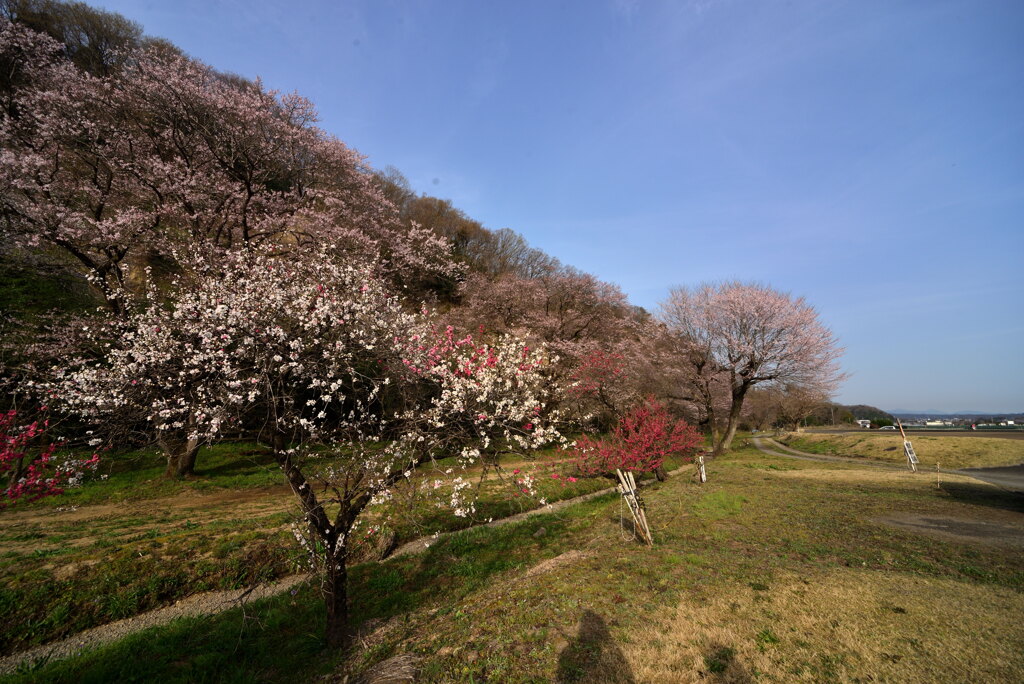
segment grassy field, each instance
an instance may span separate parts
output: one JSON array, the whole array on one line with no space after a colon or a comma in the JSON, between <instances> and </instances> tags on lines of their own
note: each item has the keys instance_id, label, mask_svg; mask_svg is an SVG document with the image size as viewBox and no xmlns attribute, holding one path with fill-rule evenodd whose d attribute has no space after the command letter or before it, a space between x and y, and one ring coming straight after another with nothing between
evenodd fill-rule
<instances>
[{"instance_id":1,"label":"grassy field","mask_svg":"<svg viewBox=\"0 0 1024 684\"><path fill-rule=\"evenodd\" d=\"M94 479L68 493L0 512L0 618L10 629L0 630L0 656L172 603L199 591L240 588L300 572L305 562L292 534L290 525L300 518L298 507L269 451L255 444L220 444L201 451L195 479L171 481L162 477L164 461L156 451L141 451L107 457L101 469L105 479ZM534 498L509 496L510 484L491 477L478 482L477 512L473 518L458 518L425 502L393 518L385 534L397 544L438 531L447 531L518 513L540 505ZM608 479L580 479L575 483L541 477L537 484L540 497L551 502L610 487ZM381 551L357 536L354 543L358 559ZM367 523L379 522L384 512L371 510L365 516ZM538 458L551 460L552 454L540 454ZM478 469L468 471L471 477L480 475Z\"/></svg>"},{"instance_id":2,"label":"grassy field","mask_svg":"<svg viewBox=\"0 0 1024 684\"><path fill-rule=\"evenodd\" d=\"M942 468L953 469L976 467L1013 465L1024 463L1024 440L1011 440L995 438L913 434L910 438L920 462L933 467L937 461ZM901 463L905 462L902 437L897 433L866 432L862 434L834 434L789 433L778 440L791 447L805 452L865 458Z\"/></svg>"},{"instance_id":3,"label":"grassy field","mask_svg":"<svg viewBox=\"0 0 1024 684\"><path fill-rule=\"evenodd\" d=\"M632 540L617 497L608 496L506 527L473 529L438 541L425 554L354 567L351 590L353 618L362 627L354 649L344 657L323 652L321 607L312 586L211 618L184 620L134 636L100 650L13 677L11 681L311 681L328 672L356 674L398 653L416 656L422 681L624 682L749 681L1022 681L1024 672L1024 542L1024 508L1024 499L965 477L946 476L940 489L928 475L868 471L844 464L797 462L742 449L709 464L710 481L702 487L683 474L644 491L657 545L648 549ZM960 521L962 535L897 524L901 516ZM1010 530L1010 537L988 534L992 529Z\"/></svg>"}]
</instances>

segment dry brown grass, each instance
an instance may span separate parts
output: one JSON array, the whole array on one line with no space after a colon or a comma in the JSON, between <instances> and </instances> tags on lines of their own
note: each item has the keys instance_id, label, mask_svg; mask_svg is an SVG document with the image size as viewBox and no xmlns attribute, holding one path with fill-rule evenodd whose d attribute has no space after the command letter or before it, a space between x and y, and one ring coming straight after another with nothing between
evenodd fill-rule
<instances>
[{"instance_id":1,"label":"dry brown grass","mask_svg":"<svg viewBox=\"0 0 1024 684\"><path fill-rule=\"evenodd\" d=\"M686 600L675 608L655 615L648 627L636 630L622 649L637 681L675 683L704 681L711 675L724 682L789 681L1011 682L1024 680L1024 621L1024 595L1007 588L901 574L843 568L814 576L779 575L769 589L758 591L744 586L706 601Z\"/></svg>"},{"instance_id":2,"label":"dry brown grass","mask_svg":"<svg viewBox=\"0 0 1024 684\"><path fill-rule=\"evenodd\" d=\"M767 471L769 476L829 483L852 485L881 485L889 487L912 488L936 488L936 475L933 468L930 473L925 467L916 473L875 468L858 468L854 466L845 470L804 468L787 471ZM995 488L994 485L984 485L970 476L947 473L942 473L940 479L943 484L968 484Z\"/></svg>"},{"instance_id":3,"label":"dry brown grass","mask_svg":"<svg viewBox=\"0 0 1024 684\"><path fill-rule=\"evenodd\" d=\"M994 438L915 434L909 436L921 464L933 467L938 462L942 468L954 469L974 467L1012 465L1024 463L1024 440ZM864 457L884 461L904 463L903 441L899 433L882 434L874 432L866 434L838 434L790 433L782 438L783 442L793 447L819 453Z\"/></svg>"}]
</instances>

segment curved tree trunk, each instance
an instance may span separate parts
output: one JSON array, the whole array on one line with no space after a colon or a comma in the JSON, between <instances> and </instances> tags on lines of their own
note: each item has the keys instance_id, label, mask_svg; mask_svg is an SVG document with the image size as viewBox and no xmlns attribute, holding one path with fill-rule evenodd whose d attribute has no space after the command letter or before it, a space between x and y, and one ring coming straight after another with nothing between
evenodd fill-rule
<instances>
[{"instance_id":1,"label":"curved tree trunk","mask_svg":"<svg viewBox=\"0 0 1024 684\"><path fill-rule=\"evenodd\" d=\"M317 540L322 543L324 568L323 594L327 610L326 641L330 649L346 649L350 643L348 607L347 602L347 538L356 517L369 500L369 495L362 497L354 504L348 500L342 501L342 508L333 526L312 488L286 448L284 434L275 432L272 438L275 450L275 457L283 471L293 492L298 498L305 514L312 540Z\"/></svg>"},{"instance_id":2,"label":"curved tree trunk","mask_svg":"<svg viewBox=\"0 0 1024 684\"><path fill-rule=\"evenodd\" d=\"M732 400L726 430L721 440L715 448L714 453L716 456L729 450L732 441L737 430L743 403L748 387L747 385L743 385L735 389L732 394Z\"/></svg>"},{"instance_id":3,"label":"curved tree trunk","mask_svg":"<svg viewBox=\"0 0 1024 684\"><path fill-rule=\"evenodd\" d=\"M165 472L165 478L180 478L194 475L194 468L198 452L201 445L198 439L194 437L190 438L188 427L178 430L161 431L158 437L158 442L167 460L167 466Z\"/></svg>"}]
</instances>

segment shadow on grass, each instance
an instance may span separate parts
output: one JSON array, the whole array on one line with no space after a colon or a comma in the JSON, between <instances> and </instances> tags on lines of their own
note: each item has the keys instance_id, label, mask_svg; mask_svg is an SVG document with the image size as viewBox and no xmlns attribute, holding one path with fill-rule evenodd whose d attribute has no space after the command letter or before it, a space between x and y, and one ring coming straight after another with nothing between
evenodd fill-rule
<instances>
[{"instance_id":1,"label":"shadow on grass","mask_svg":"<svg viewBox=\"0 0 1024 684\"><path fill-rule=\"evenodd\" d=\"M441 610L442 614L452 609L454 602L482 586L494 575L540 559L550 547L557 550L567 523L551 515L539 515L522 522L498 527L468 529L440 539L423 554L396 558L381 565L365 564L352 568L350 573L352 604L350 608L354 625L372 618L387 618L400 613L417 610L444 597L447 608ZM548 531L538 538L532 535L542 526Z\"/></svg>"},{"instance_id":2,"label":"shadow on grass","mask_svg":"<svg viewBox=\"0 0 1024 684\"><path fill-rule=\"evenodd\" d=\"M68 660L24 666L11 682L90 682L135 681L190 682L312 681L337 666L344 654L324 650L325 609L316 582L288 593L209 617L180 619L168 625L133 634L118 642ZM419 557L395 559L382 564L369 563L351 568L349 590L353 627L373 618L386 618L440 604L440 615L455 610L460 599L482 586L497 573L538 560L560 549L568 523L546 514L518 524L466 531L443 539ZM542 525L548 533L536 539L532 534Z\"/></svg>"},{"instance_id":3,"label":"shadow on grass","mask_svg":"<svg viewBox=\"0 0 1024 684\"><path fill-rule=\"evenodd\" d=\"M716 643L712 643L703 658L708 673L715 677L716 681L724 681L733 684L751 684L755 681L747 670L736 657L735 649Z\"/></svg>"},{"instance_id":4,"label":"shadow on grass","mask_svg":"<svg viewBox=\"0 0 1024 684\"><path fill-rule=\"evenodd\" d=\"M996 488L987 484L968 482L942 482L941 489L945 494L959 502L1017 512L1024 512L1024 494Z\"/></svg>"},{"instance_id":5,"label":"shadow on grass","mask_svg":"<svg viewBox=\"0 0 1024 684\"><path fill-rule=\"evenodd\" d=\"M556 681L560 683L587 682L599 682L631 684L636 681L631 669L622 652L612 637L603 618L592 610L585 610L581 618L577 636L563 649L559 656Z\"/></svg>"},{"instance_id":6,"label":"shadow on grass","mask_svg":"<svg viewBox=\"0 0 1024 684\"><path fill-rule=\"evenodd\" d=\"M287 594L208 618L184 618L165 626L133 634L118 642L70 659L36 667L24 665L12 682L213 682L291 681L315 678L315 672L331 664L323 654L324 610L316 589L303 586L296 595ZM308 673L308 677L296 679L296 673Z\"/></svg>"},{"instance_id":7,"label":"shadow on grass","mask_svg":"<svg viewBox=\"0 0 1024 684\"><path fill-rule=\"evenodd\" d=\"M197 463L196 474L201 477L212 476L251 475L256 472L260 474L270 471L284 484L284 478L279 473L279 468L273 454L270 450L249 449L240 451L237 456L228 460L225 455L217 459L220 463L207 467L203 467L202 457L205 453L201 451Z\"/></svg>"}]
</instances>

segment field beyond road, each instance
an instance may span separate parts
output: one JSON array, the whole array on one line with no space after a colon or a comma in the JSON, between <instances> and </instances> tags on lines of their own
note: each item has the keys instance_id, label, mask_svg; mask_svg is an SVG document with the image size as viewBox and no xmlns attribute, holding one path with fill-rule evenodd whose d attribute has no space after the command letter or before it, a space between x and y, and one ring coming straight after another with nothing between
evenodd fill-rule
<instances>
[{"instance_id":1,"label":"field beyond road","mask_svg":"<svg viewBox=\"0 0 1024 684\"><path fill-rule=\"evenodd\" d=\"M1006 439L999 437L953 435L942 433L919 433L908 434L921 465L933 468L937 462L943 469L953 469L1015 465L1024 463L1024 440ZM836 433L811 432L787 433L777 439L789 447L810 453L869 459L902 464L907 460L903 450L903 440L898 432L863 431Z\"/></svg>"},{"instance_id":2,"label":"field beyond road","mask_svg":"<svg viewBox=\"0 0 1024 684\"><path fill-rule=\"evenodd\" d=\"M989 430L943 429L915 428L903 426L908 438L912 440L919 436L927 435L932 436L947 436L992 439L1005 439L1024 440L1024 429L993 429ZM805 428L800 431L804 434L856 435L879 434L879 432L866 430L862 428L847 428L843 429L829 428Z\"/></svg>"},{"instance_id":3,"label":"field beyond road","mask_svg":"<svg viewBox=\"0 0 1024 684\"><path fill-rule=\"evenodd\" d=\"M314 583L216 616L184 619L65 661L46 663L9 681L313 681L326 674L357 675L399 656L426 682L570 682L809 681L992 682L1024 679L1024 498L961 475L944 476L941 489L928 475L831 463L790 460L743 448L709 463L709 482L701 487L685 472L643 491L656 544L648 549L633 539L618 498L609 495L503 527L473 529L440 539L423 554L352 567L352 618L361 626L354 650L343 658L324 651L322 608ZM78 510L79 530L61 529L66 544L117 526L114 558L143 552L164 534L141 518L139 534L131 537L132 509L91 518L85 505ZM215 508L189 525L167 523L176 544L160 547L163 571L189 564L189 534L199 535L205 548L218 548L218 535L244 548L259 541L239 538L232 507L230 525L218 525ZM278 517L251 530L275 549ZM129 565L110 566L101 558L89 574L105 578ZM268 489L265 516L279 515L280 492ZM234 565L244 558L229 552L224 558ZM7 565L8 587L16 567ZM216 567L216 552L203 560Z\"/></svg>"}]
</instances>

